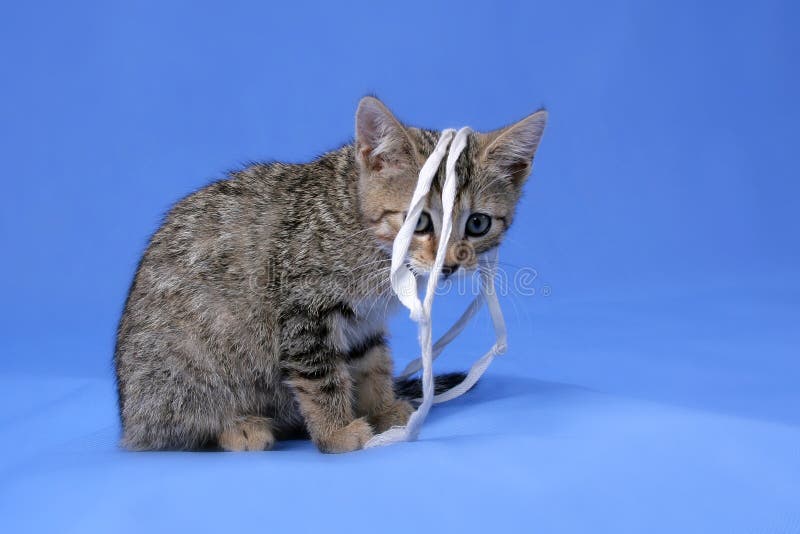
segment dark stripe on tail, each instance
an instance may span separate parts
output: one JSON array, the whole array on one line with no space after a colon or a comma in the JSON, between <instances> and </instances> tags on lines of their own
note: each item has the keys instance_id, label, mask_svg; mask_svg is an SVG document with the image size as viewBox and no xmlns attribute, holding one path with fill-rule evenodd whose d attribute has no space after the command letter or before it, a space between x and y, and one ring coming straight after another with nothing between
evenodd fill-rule
<instances>
[{"instance_id":1,"label":"dark stripe on tail","mask_svg":"<svg viewBox=\"0 0 800 534\"><path fill-rule=\"evenodd\" d=\"M422 397L422 382L421 378L409 378L403 379L395 378L394 385L395 394L400 398L411 400L417 399ZM439 394L448 390L462 382L466 378L466 373L458 372L435 375L434 380L434 388L435 394Z\"/></svg>"}]
</instances>

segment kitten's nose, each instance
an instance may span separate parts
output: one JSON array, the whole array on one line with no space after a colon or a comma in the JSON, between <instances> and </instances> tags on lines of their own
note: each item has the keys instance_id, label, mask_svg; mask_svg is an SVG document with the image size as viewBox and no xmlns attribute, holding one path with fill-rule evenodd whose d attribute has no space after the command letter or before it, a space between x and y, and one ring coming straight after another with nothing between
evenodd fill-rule
<instances>
[{"instance_id":1,"label":"kitten's nose","mask_svg":"<svg viewBox=\"0 0 800 534\"><path fill-rule=\"evenodd\" d=\"M451 265L443 265L442 269L442 273L446 278L457 271L460 265L458 264L453 264Z\"/></svg>"}]
</instances>

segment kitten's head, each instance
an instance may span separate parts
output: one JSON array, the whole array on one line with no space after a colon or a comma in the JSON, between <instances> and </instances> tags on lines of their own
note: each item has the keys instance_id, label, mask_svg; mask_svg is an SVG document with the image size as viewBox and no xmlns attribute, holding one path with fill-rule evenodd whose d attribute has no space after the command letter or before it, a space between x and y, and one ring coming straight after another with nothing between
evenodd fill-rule
<instances>
[{"instance_id":1,"label":"kitten's head","mask_svg":"<svg viewBox=\"0 0 800 534\"><path fill-rule=\"evenodd\" d=\"M545 126L547 115L543 109L512 125L486 133L473 132L469 136L467 146L458 159L456 169L459 180L453 214L453 228L443 273L448 274L460 268L474 269L481 254L499 245L504 234L511 224L523 184L530 173L533 159ZM365 97L360 102L356 116L356 136L355 151L360 173L359 191L362 213L382 248L391 254L392 243L403 221L417 181L419 171L439 139L439 132L404 126L377 98ZM442 224L441 188L444 178L444 160L432 186L409 249L407 261L416 273L428 273L434 263Z\"/></svg>"}]
</instances>

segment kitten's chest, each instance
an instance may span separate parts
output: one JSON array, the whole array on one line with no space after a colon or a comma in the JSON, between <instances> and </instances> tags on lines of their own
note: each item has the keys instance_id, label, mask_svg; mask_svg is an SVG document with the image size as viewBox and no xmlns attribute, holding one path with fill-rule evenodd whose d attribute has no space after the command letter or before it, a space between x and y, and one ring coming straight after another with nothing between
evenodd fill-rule
<instances>
[{"instance_id":1,"label":"kitten's chest","mask_svg":"<svg viewBox=\"0 0 800 534\"><path fill-rule=\"evenodd\" d=\"M340 350L347 352L359 345L365 340L385 332L388 316L396 310L398 300L391 294L383 296L365 298L351 304L352 314L340 314L333 323L333 332L336 344Z\"/></svg>"}]
</instances>

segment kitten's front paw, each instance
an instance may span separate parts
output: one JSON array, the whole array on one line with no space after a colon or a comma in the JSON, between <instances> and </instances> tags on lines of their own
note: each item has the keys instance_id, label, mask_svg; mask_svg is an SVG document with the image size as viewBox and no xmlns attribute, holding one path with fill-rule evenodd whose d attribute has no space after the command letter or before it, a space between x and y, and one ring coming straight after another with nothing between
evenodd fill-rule
<instances>
[{"instance_id":1,"label":"kitten's front paw","mask_svg":"<svg viewBox=\"0 0 800 534\"><path fill-rule=\"evenodd\" d=\"M405 426L414 410L409 402L402 400L396 400L387 410L370 416L369 421L374 427L378 434L394 426Z\"/></svg>"},{"instance_id":2,"label":"kitten's front paw","mask_svg":"<svg viewBox=\"0 0 800 534\"><path fill-rule=\"evenodd\" d=\"M368 440L373 436L373 432L372 428L364 418L358 418L343 428L336 431L315 441L320 451L326 453L342 453L362 449Z\"/></svg>"}]
</instances>

